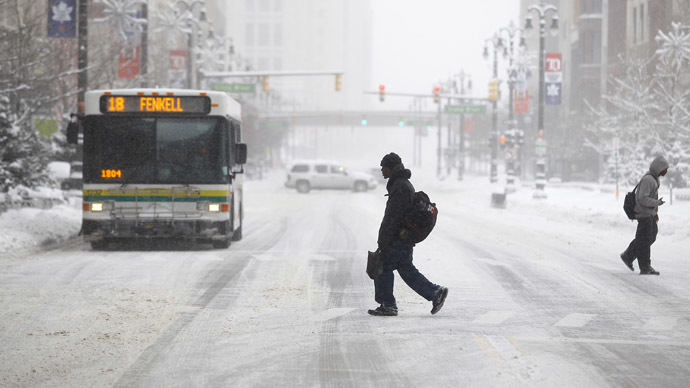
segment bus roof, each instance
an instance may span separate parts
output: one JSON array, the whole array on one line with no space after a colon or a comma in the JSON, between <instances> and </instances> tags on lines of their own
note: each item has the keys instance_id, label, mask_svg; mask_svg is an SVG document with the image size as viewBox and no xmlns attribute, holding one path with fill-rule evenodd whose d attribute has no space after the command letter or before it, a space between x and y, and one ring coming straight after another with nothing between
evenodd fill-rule
<instances>
[{"instance_id":1,"label":"bus roof","mask_svg":"<svg viewBox=\"0 0 690 388\"><path fill-rule=\"evenodd\" d=\"M200 90L182 89L136 88L128 89L111 89L93 90L85 92L85 115L101 115L100 106L100 97L103 95L114 95L127 96L131 95L156 96L194 96L205 95L211 98L211 102L212 106L209 115L222 116L229 116L241 122L241 107L239 103L225 92Z\"/></svg>"}]
</instances>

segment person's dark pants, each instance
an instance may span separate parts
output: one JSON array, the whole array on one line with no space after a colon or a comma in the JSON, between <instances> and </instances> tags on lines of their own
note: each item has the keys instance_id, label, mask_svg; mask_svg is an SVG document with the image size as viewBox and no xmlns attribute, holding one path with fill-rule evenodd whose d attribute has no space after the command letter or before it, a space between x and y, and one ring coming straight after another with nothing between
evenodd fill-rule
<instances>
[{"instance_id":1,"label":"person's dark pants","mask_svg":"<svg viewBox=\"0 0 690 388\"><path fill-rule=\"evenodd\" d=\"M635 237L631 242L623 255L628 261L633 262L636 258L641 271L648 270L651 265L651 251L650 247L655 242L658 231L658 226L654 216L637 219L638 224Z\"/></svg>"},{"instance_id":2,"label":"person's dark pants","mask_svg":"<svg viewBox=\"0 0 690 388\"><path fill-rule=\"evenodd\" d=\"M393 294L394 284L394 276L393 271L397 270L402 279L408 286L425 299L429 301L434 299L440 288L439 286L432 283L423 275L419 272L412 262L413 258L413 247L404 245L399 241L394 241L391 246L382 252L383 272L374 280L375 290L375 298L376 302L386 307L397 307L395 298Z\"/></svg>"}]
</instances>

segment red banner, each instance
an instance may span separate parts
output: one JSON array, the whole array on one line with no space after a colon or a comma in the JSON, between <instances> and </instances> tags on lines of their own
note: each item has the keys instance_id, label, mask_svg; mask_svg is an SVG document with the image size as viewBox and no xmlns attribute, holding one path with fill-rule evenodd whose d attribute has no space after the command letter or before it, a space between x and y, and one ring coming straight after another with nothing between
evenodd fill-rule
<instances>
[{"instance_id":1,"label":"red banner","mask_svg":"<svg viewBox=\"0 0 690 388\"><path fill-rule=\"evenodd\" d=\"M519 114L525 114L529 113L529 95L527 91L521 92L516 90L514 93L514 113Z\"/></svg>"},{"instance_id":2,"label":"red banner","mask_svg":"<svg viewBox=\"0 0 690 388\"><path fill-rule=\"evenodd\" d=\"M140 70L140 46L137 46L135 50L129 49L121 49L119 59L118 61L119 65L118 78L127 78L129 79L134 78L139 74Z\"/></svg>"},{"instance_id":3,"label":"red banner","mask_svg":"<svg viewBox=\"0 0 690 388\"><path fill-rule=\"evenodd\" d=\"M463 131L466 133L470 133L474 132L474 118L470 117L466 117L464 118L463 127Z\"/></svg>"}]
</instances>

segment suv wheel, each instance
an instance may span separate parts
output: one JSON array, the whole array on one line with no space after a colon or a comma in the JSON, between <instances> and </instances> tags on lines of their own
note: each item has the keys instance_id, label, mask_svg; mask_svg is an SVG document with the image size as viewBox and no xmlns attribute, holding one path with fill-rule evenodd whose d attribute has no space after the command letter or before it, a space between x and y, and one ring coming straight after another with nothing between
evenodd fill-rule
<instances>
[{"instance_id":1,"label":"suv wheel","mask_svg":"<svg viewBox=\"0 0 690 388\"><path fill-rule=\"evenodd\" d=\"M296 190L300 193L308 193L310 190L310 185L308 181L301 180L296 183Z\"/></svg>"},{"instance_id":2,"label":"suv wheel","mask_svg":"<svg viewBox=\"0 0 690 388\"><path fill-rule=\"evenodd\" d=\"M354 191L357 192L366 192L368 188L368 186L366 182L361 181L357 181L354 185Z\"/></svg>"}]
</instances>

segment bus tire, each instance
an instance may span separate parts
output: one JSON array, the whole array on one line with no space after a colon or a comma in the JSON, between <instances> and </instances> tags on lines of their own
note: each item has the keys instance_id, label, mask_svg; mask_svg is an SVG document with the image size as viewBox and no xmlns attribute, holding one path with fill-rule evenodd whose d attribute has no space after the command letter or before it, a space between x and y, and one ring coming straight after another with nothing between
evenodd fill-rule
<instances>
[{"instance_id":1,"label":"bus tire","mask_svg":"<svg viewBox=\"0 0 690 388\"><path fill-rule=\"evenodd\" d=\"M92 250L98 251L102 251L107 249L109 245L109 243L107 240L103 239L103 240L94 241L90 242Z\"/></svg>"},{"instance_id":2,"label":"bus tire","mask_svg":"<svg viewBox=\"0 0 690 388\"><path fill-rule=\"evenodd\" d=\"M240 203L240 210L239 208L240 217L239 215L240 221L240 225L234 232L232 236L232 241L238 241L242 240L242 236L243 216L243 205L241 201Z\"/></svg>"},{"instance_id":3,"label":"bus tire","mask_svg":"<svg viewBox=\"0 0 690 388\"><path fill-rule=\"evenodd\" d=\"M227 249L230 245L230 239L226 239L218 241L213 241L212 244L215 249Z\"/></svg>"}]
</instances>

